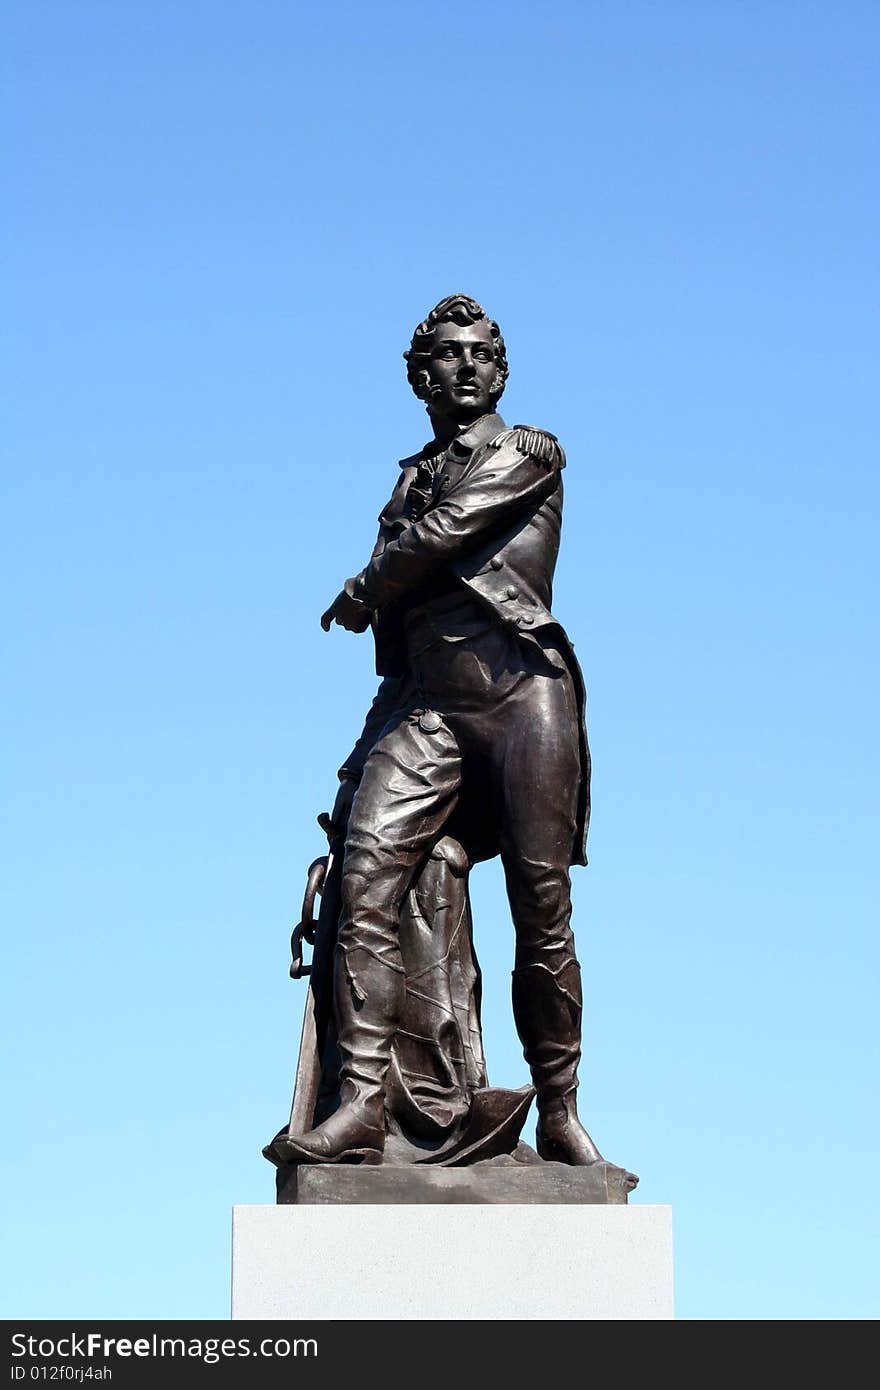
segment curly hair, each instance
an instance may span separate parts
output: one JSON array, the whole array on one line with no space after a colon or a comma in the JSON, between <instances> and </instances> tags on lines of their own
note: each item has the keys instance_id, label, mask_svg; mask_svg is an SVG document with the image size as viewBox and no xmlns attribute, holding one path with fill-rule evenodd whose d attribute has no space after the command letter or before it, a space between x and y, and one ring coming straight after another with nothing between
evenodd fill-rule
<instances>
[{"instance_id":1,"label":"curly hair","mask_svg":"<svg viewBox=\"0 0 880 1390\"><path fill-rule=\"evenodd\" d=\"M498 324L490 319L480 304L465 294L455 294L443 298L414 330L410 347L403 355L407 363L407 378L414 392L421 399L425 399L429 380L427 367L432 351L434 334L440 323L453 322L462 326L485 321L493 340L496 369L496 376L493 386L493 402L497 402L503 392L509 373L504 340Z\"/></svg>"}]
</instances>

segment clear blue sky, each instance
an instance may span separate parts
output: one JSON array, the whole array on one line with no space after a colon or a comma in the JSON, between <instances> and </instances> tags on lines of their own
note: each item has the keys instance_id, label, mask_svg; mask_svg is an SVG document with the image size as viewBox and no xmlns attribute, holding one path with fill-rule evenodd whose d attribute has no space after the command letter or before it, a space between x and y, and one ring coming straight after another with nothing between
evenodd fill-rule
<instances>
[{"instance_id":1,"label":"clear blue sky","mask_svg":"<svg viewBox=\"0 0 880 1390\"><path fill-rule=\"evenodd\" d=\"M555 604L586 669L595 772L591 867L575 871L575 924L587 991L581 1112L606 1154L642 1175L634 1200L674 1206L678 1315L692 1320L877 1318L877 819L878 11L875 3L460 3L110 3L13 3L6 10L6 380L2 514L4 1028L10 1073L2 1147L7 1317L227 1317L230 1206L273 1201L273 1173L259 1150L287 1117L303 994L287 977L288 937L335 777L375 686L369 639L321 631L317 619L343 579L364 564L399 458L424 442L425 415L406 385L401 355L414 325L440 296L459 289L478 297L503 326L512 369L503 413L554 430L568 450L566 517ZM526 1083L507 998L513 939L499 871L483 867L474 890L491 1080Z\"/></svg>"}]
</instances>

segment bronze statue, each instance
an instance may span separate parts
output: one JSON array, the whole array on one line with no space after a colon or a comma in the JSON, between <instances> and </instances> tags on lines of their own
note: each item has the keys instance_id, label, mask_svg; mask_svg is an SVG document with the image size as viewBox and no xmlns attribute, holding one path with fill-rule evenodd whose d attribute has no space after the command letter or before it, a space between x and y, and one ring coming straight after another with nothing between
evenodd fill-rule
<instances>
[{"instance_id":1,"label":"bronze statue","mask_svg":"<svg viewBox=\"0 0 880 1390\"><path fill-rule=\"evenodd\" d=\"M459 294L443 299L416 329L406 358L410 385L427 407L434 437L420 452L402 461L399 482L380 519L379 538L368 565L346 583L320 620L358 634L373 628L380 686L360 738L342 765L336 806L326 822L333 852L321 913L333 927L317 938L314 969L323 979L311 1082L297 1081L304 1102L265 1152L276 1163L417 1161L462 1162L514 1149L533 1091L490 1092L479 1040L479 972L473 954L466 878L471 864L500 854L516 938L512 1008L539 1107L536 1144L539 1159L587 1166L604 1160L577 1115L576 1092L581 1040L581 982L572 933L569 867L586 863L590 773L583 680L569 640L550 610L562 515L564 452L554 435L529 425L508 428L496 409L509 371L501 331L474 300ZM431 1047L433 1085L424 1084L424 1046ZM409 1042L423 1050L409 1065Z\"/></svg>"}]
</instances>

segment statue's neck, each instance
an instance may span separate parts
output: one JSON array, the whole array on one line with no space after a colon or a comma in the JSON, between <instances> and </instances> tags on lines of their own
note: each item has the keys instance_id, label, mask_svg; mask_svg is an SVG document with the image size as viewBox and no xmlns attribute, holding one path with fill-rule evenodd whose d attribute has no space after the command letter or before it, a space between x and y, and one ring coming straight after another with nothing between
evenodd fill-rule
<instances>
[{"instance_id":1,"label":"statue's neck","mask_svg":"<svg viewBox=\"0 0 880 1390\"><path fill-rule=\"evenodd\" d=\"M428 413L437 444L442 448L446 448L455 438L473 425L482 415L466 419L453 420L449 417L436 415L429 410Z\"/></svg>"}]
</instances>

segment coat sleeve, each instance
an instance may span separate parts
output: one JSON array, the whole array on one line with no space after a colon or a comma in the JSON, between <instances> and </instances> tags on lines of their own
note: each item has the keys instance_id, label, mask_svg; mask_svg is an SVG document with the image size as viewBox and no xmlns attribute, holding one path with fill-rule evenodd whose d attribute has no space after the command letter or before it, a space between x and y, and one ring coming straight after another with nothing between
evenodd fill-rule
<instances>
[{"instance_id":1,"label":"coat sleeve","mask_svg":"<svg viewBox=\"0 0 880 1390\"><path fill-rule=\"evenodd\" d=\"M564 454L553 437L540 432L543 447L529 446L529 435L519 426L483 448L471 466L431 510L378 553L354 582L354 594L373 609L420 585L440 568L484 540L491 529L506 527L520 515L534 511L557 489L559 469L564 466ZM531 430L532 439L540 433Z\"/></svg>"}]
</instances>

